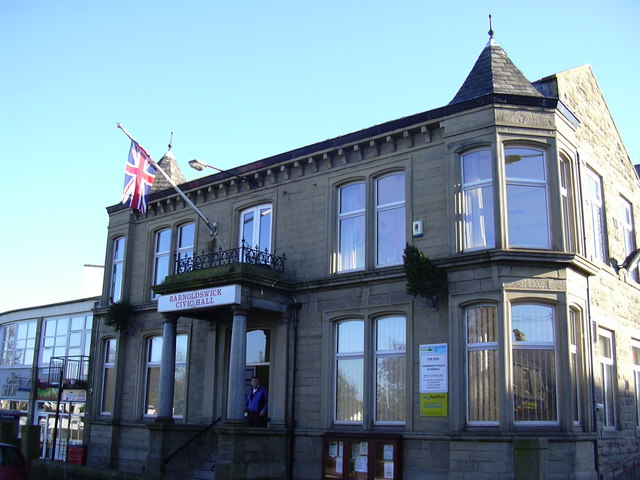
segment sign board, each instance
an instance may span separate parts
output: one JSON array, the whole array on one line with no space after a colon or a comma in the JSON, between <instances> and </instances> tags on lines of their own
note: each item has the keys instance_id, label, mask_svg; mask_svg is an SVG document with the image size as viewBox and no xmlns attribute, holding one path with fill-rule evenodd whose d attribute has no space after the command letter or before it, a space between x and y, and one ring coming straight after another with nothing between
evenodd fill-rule
<instances>
[{"instance_id":1,"label":"sign board","mask_svg":"<svg viewBox=\"0 0 640 480\"><path fill-rule=\"evenodd\" d=\"M447 343L442 344L436 344L420 345L420 393L448 393L448 360Z\"/></svg>"},{"instance_id":2,"label":"sign board","mask_svg":"<svg viewBox=\"0 0 640 480\"><path fill-rule=\"evenodd\" d=\"M31 372L31 368L19 369L0 370L0 398L21 401L28 401L32 387Z\"/></svg>"},{"instance_id":3,"label":"sign board","mask_svg":"<svg viewBox=\"0 0 640 480\"><path fill-rule=\"evenodd\" d=\"M241 289L240 285L225 285L227 286L209 288L198 290L161 295L158 299L158 312L166 312L188 310L198 309L233 304L240 304L241 300Z\"/></svg>"},{"instance_id":4,"label":"sign board","mask_svg":"<svg viewBox=\"0 0 640 480\"><path fill-rule=\"evenodd\" d=\"M448 393L420 393L420 416L447 416L448 412L447 406L448 398Z\"/></svg>"}]
</instances>

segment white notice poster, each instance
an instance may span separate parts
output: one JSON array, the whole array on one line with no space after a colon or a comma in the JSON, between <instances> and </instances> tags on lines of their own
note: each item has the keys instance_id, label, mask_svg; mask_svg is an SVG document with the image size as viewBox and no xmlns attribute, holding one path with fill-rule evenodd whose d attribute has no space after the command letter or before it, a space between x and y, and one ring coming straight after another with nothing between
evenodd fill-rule
<instances>
[{"instance_id":1,"label":"white notice poster","mask_svg":"<svg viewBox=\"0 0 640 480\"><path fill-rule=\"evenodd\" d=\"M420 345L420 393L444 393L448 392L448 362L447 343L443 344L436 344Z\"/></svg>"}]
</instances>

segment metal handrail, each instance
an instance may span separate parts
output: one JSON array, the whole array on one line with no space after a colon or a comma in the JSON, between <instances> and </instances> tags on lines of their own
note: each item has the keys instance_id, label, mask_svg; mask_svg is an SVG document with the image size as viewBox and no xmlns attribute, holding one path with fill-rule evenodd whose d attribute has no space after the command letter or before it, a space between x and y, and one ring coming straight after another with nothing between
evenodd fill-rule
<instances>
[{"instance_id":1,"label":"metal handrail","mask_svg":"<svg viewBox=\"0 0 640 480\"><path fill-rule=\"evenodd\" d=\"M175 273L178 274L232 264L243 263L262 266L279 271L284 271L286 257L285 253L280 256L269 252L268 249L260 250L257 245L254 249L243 239L240 247L224 250L220 247L219 251L214 250L202 251L200 255L189 255L182 257L178 254L175 255Z\"/></svg>"},{"instance_id":2,"label":"metal handrail","mask_svg":"<svg viewBox=\"0 0 640 480\"><path fill-rule=\"evenodd\" d=\"M201 435L211 428L217 423L221 421L221 417L218 418L195 434L195 435L186 442L172 453L165 458L160 464L160 470L163 470L167 463L175 456L183 450L190 444L194 441Z\"/></svg>"},{"instance_id":3,"label":"metal handrail","mask_svg":"<svg viewBox=\"0 0 640 480\"><path fill-rule=\"evenodd\" d=\"M640 466L640 453L637 453L632 456L619 463L611 468L604 472L599 474L599 479L604 480L608 478L612 479L623 478L627 478L623 476L625 472L626 468L631 467L632 468L636 468ZM612 474L614 476L607 477Z\"/></svg>"}]
</instances>

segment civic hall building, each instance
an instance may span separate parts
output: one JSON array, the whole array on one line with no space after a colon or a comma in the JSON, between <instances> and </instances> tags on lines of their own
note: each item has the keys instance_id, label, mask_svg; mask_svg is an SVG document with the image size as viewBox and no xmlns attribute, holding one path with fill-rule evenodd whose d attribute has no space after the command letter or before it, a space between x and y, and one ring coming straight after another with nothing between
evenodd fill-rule
<instances>
[{"instance_id":1,"label":"civic hall building","mask_svg":"<svg viewBox=\"0 0 640 480\"><path fill-rule=\"evenodd\" d=\"M159 163L178 184L181 195L158 175L144 215L121 204L109 207L105 286L95 314L93 364L85 430L89 465L157 479L215 478L219 479L594 479L640 452L640 348L637 222L640 205L640 181L589 65L529 82L492 37L451 102L443 106L186 182L170 150ZM265 428L247 427L244 416L245 395L254 374L268 390L268 422Z\"/></svg>"}]
</instances>

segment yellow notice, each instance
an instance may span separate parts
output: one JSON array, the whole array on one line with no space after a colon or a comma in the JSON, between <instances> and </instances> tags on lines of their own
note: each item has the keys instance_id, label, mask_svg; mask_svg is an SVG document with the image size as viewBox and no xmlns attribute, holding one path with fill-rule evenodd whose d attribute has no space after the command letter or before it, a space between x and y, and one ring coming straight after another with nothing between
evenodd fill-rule
<instances>
[{"instance_id":1,"label":"yellow notice","mask_svg":"<svg viewBox=\"0 0 640 480\"><path fill-rule=\"evenodd\" d=\"M447 416L448 414L447 408L448 400L448 393L420 393L420 416L428 416L432 417L437 416Z\"/></svg>"}]
</instances>

